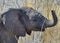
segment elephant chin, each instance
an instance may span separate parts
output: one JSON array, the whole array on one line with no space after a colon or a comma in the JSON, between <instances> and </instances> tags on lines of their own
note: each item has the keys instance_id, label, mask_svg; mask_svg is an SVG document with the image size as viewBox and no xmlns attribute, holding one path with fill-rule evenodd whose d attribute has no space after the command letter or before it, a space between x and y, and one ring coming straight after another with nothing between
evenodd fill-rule
<instances>
[{"instance_id":1,"label":"elephant chin","mask_svg":"<svg viewBox=\"0 0 60 43\"><path fill-rule=\"evenodd\" d=\"M45 23L46 25L44 26L48 27L51 27L56 25L58 20L56 14L54 10L50 11L52 12L53 21L48 20L47 19Z\"/></svg>"}]
</instances>

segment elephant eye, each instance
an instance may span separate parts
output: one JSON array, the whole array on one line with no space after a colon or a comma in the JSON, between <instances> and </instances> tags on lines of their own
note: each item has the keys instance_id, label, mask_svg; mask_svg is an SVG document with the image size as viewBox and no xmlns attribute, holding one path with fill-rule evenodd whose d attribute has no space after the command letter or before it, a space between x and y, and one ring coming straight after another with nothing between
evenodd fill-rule
<instances>
[{"instance_id":1,"label":"elephant eye","mask_svg":"<svg viewBox=\"0 0 60 43\"><path fill-rule=\"evenodd\" d=\"M33 21L38 21L35 19L33 19Z\"/></svg>"}]
</instances>

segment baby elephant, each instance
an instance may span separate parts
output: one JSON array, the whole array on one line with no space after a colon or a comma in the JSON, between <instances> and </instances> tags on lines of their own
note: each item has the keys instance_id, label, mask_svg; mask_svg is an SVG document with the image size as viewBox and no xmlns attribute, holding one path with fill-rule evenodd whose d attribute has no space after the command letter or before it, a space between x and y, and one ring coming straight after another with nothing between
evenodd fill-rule
<instances>
[{"instance_id":1,"label":"baby elephant","mask_svg":"<svg viewBox=\"0 0 60 43\"><path fill-rule=\"evenodd\" d=\"M16 37L15 39L15 35L12 33L6 30L5 29L5 28L2 22L0 24L0 43L18 43Z\"/></svg>"},{"instance_id":2,"label":"baby elephant","mask_svg":"<svg viewBox=\"0 0 60 43\"><path fill-rule=\"evenodd\" d=\"M13 8L9 10L3 14L1 16L2 21L4 25L7 30L13 33L18 37L21 36L25 36L26 33L30 35L32 30L35 31L45 31L45 28L50 27L52 27L56 25L58 20L56 14L54 10L51 11L53 20L52 21L43 16L43 15L32 8L26 7L22 7L24 8L16 9Z\"/></svg>"}]
</instances>

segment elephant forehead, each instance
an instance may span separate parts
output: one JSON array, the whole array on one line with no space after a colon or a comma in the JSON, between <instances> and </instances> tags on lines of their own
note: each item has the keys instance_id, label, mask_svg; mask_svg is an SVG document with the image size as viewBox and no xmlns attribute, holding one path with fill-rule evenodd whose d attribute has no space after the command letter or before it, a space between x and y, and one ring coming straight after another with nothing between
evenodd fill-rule
<instances>
[{"instance_id":1,"label":"elephant forehead","mask_svg":"<svg viewBox=\"0 0 60 43\"><path fill-rule=\"evenodd\" d=\"M36 15L42 16L40 15L42 14L37 12L37 11L30 7L22 7L21 9L25 11L26 11L26 15L28 15L30 20L31 19L33 19L31 18L35 16Z\"/></svg>"},{"instance_id":2,"label":"elephant forehead","mask_svg":"<svg viewBox=\"0 0 60 43\"><path fill-rule=\"evenodd\" d=\"M26 15L28 15L31 20L33 16L34 17L37 15L41 17L41 14L34 10L31 10L27 11Z\"/></svg>"}]
</instances>

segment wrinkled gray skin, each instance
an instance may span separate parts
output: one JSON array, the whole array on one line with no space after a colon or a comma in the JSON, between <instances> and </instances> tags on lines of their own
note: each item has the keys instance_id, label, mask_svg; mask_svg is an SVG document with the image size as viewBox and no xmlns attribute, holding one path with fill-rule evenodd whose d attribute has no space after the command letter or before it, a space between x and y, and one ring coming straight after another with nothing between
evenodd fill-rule
<instances>
[{"instance_id":1,"label":"wrinkled gray skin","mask_svg":"<svg viewBox=\"0 0 60 43\"><path fill-rule=\"evenodd\" d=\"M21 36L25 36L26 32L28 32L26 33L30 35L32 30L37 31L42 31L40 30L44 31L46 29L44 28L55 26L57 23L57 18L54 10L52 10L53 22L49 20L42 15L38 12L32 8L26 7L22 7L24 8L16 9L13 8L9 10L3 14L2 13L2 17L1 17L4 24L8 31L10 31L14 33L17 37ZM3 18L4 18L4 19L3 20Z\"/></svg>"},{"instance_id":2,"label":"wrinkled gray skin","mask_svg":"<svg viewBox=\"0 0 60 43\"><path fill-rule=\"evenodd\" d=\"M0 23L0 43L19 43L16 41L18 41L15 37L15 35L10 32L4 29L6 28L4 27L3 23Z\"/></svg>"}]
</instances>

